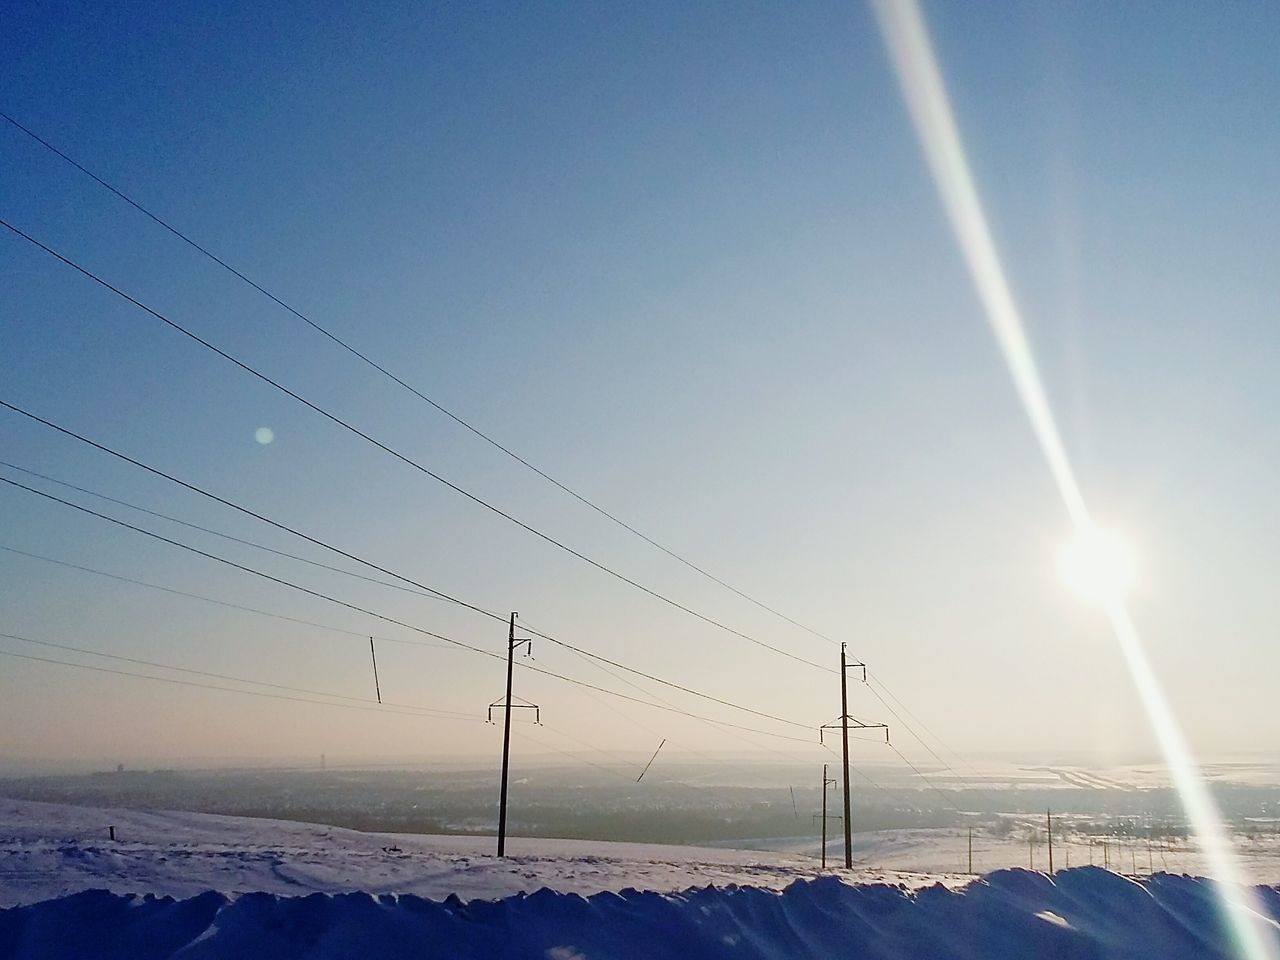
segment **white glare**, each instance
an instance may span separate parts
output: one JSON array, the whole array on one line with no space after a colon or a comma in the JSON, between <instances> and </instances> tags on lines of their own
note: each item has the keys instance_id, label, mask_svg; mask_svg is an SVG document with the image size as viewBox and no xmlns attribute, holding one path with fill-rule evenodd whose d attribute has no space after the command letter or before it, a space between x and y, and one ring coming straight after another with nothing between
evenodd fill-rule
<instances>
[{"instance_id":1,"label":"white glare","mask_svg":"<svg viewBox=\"0 0 1280 960\"><path fill-rule=\"evenodd\" d=\"M254 434L254 438L257 443L261 445L268 445L273 442L275 436L273 431L268 427L263 426L256 429Z\"/></svg>"},{"instance_id":2,"label":"white glare","mask_svg":"<svg viewBox=\"0 0 1280 960\"><path fill-rule=\"evenodd\" d=\"M1121 599L1132 585L1136 569L1136 559L1132 546L1118 534L1094 527L1079 532L1062 550L1060 566L1063 578L1069 587L1084 599L1099 603Z\"/></svg>"},{"instance_id":3,"label":"white glare","mask_svg":"<svg viewBox=\"0 0 1280 960\"><path fill-rule=\"evenodd\" d=\"M920 142L936 186L1020 398L1078 535L1089 535L1095 530L1070 464L983 212L917 0L871 0ZM1112 577L1104 594L1106 611L1194 831L1210 862L1223 915L1239 953L1248 960L1278 960L1274 928L1245 879L1232 850L1219 813L1193 759Z\"/></svg>"}]
</instances>

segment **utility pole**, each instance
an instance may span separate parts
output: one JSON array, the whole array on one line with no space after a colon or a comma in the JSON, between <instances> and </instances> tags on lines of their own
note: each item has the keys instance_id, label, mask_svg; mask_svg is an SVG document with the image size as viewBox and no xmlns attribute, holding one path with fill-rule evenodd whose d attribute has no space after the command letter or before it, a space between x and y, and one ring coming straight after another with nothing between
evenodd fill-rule
<instances>
[{"instance_id":1,"label":"utility pole","mask_svg":"<svg viewBox=\"0 0 1280 960\"><path fill-rule=\"evenodd\" d=\"M968 828L968 872L971 876L973 873L973 844L972 827L971 824Z\"/></svg>"},{"instance_id":2,"label":"utility pole","mask_svg":"<svg viewBox=\"0 0 1280 960\"><path fill-rule=\"evenodd\" d=\"M851 808L848 726L846 643L841 643L841 664L840 669L841 691L842 756L843 776L843 827L845 843L845 869L852 869Z\"/></svg>"},{"instance_id":3,"label":"utility pole","mask_svg":"<svg viewBox=\"0 0 1280 960\"><path fill-rule=\"evenodd\" d=\"M1054 874L1053 853L1052 826L1051 811L1047 809L1046 814L1046 828L1048 848L1048 871L1050 876Z\"/></svg>"},{"instance_id":4,"label":"utility pole","mask_svg":"<svg viewBox=\"0 0 1280 960\"><path fill-rule=\"evenodd\" d=\"M846 644L842 642L840 658L841 700L841 715L838 721L819 727L821 744L824 730L835 728L838 724L842 734L844 832L845 842L845 869L852 869L851 791L850 786L849 741L849 729L884 729L887 744L889 740L889 727L884 723L865 723L850 716L848 712L847 671L849 667L860 668L863 672L863 681L866 681L866 664L847 662Z\"/></svg>"},{"instance_id":5,"label":"utility pole","mask_svg":"<svg viewBox=\"0 0 1280 960\"><path fill-rule=\"evenodd\" d=\"M505 699L489 704L489 722L492 722L492 711L495 706L504 706L504 729L502 758L497 855L501 857L505 856L509 771L511 720L513 706L520 708L532 708L535 712L535 722L540 722L540 710L537 705L526 703L513 705L512 698L514 652L519 645L527 645L526 656L531 652L531 639L525 638L517 640L515 636L515 624L517 613L511 612L509 624L508 650Z\"/></svg>"},{"instance_id":6,"label":"utility pole","mask_svg":"<svg viewBox=\"0 0 1280 960\"><path fill-rule=\"evenodd\" d=\"M836 785L836 780L828 777L828 764L824 763L822 779L821 822L821 869L826 870L827 844L827 819L841 819L837 816L833 818L827 814L827 797L828 787Z\"/></svg>"}]
</instances>

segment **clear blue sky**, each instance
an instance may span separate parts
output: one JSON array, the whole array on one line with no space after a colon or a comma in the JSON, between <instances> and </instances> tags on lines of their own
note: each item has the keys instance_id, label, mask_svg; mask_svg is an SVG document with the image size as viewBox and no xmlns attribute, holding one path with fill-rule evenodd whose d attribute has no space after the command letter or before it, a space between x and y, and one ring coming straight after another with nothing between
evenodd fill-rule
<instances>
[{"instance_id":1,"label":"clear blue sky","mask_svg":"<svg viewBox=\"0 0 1280 960\"><path fill-rule=\"evenodd\" d=\"M930 727L961 752L1104 759L1151 754L1151 739L1103 619L1064 590L1054 564L1068 521L1021 412L930 183L870 11L856 4L269 5L16 3L0 40L0 106L275 292L538 465L715 574L850 645ZM1084 488L1097 513L1132 535L1142 559L1134 612L1194 745L1207 755L1269 748L1276 669L1277 435L1275 223L1280 219L1280 70L1273 52L1280 12L1271 4L929 4L925 10L987 209ZM0 396L404 572L635 665L815 726L839 713L834 680L698 623L561 554L320 419L13 237L0 235ZM600 519L362 366L12 128L0 123L0 215L457 483L680 601L806 657L833 659L834 648L746 604ZM0 703L6 755L103 758L487 753L493 729L198 691L3 658ZM361 697L372 687L361 641L160 594L0 554L0 632ZM0 491L2 544L360 632L409 635L11 491ZM289 550L288 539L6 414L0 417L2 459ZM533 734L558 749L648 750L667 734L679 748L748 751L754 744L643 708L611 709L547 678L520 678L552 729ZM387 699L479 713L502 692L501 666L468 654L388 645L380 653ZM189 541L496 651L503 628L449 608L186 533ZM544 644L538 664L634 693L618 681ZM112 665L4 640L0 650ZM890 719L858 685L853 712ZM820 763L812 746L751 739Z\"/></svg>"}]
</instances>

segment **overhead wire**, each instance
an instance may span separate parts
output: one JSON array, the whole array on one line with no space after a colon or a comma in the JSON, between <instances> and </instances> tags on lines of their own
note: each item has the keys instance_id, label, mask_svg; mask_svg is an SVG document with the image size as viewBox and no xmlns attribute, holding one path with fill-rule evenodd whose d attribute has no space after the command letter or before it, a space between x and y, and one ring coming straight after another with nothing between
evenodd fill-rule
<instances>
[{"instance_id":1,"label":"overhead wire","mask_svg":"<svg viewBox=\"0 0 1280 960\"><path fill-rule=\"evenodd\" d=\"M265 691L223 686L179 678L158 676L119 669L42 657L0 649L0 655L17 659L76 668L84 670L198 688L294 702L401 715L431 720L483 722L483 718L435 716L419 712L393 709L385 710L375 705L366 705L335 700L321 700ZM255 681L237 680L244 683L252 683ZM167 667L178 671L182 668Z\"/></svg>"},{"instance_id":2,"label":"overhead wire","mask_svg":"<svg viewBox=\"0 0 1280 960\"><path fill-rule=\"evenodd\" d=\"M794 661L830 673L829 668L760 639L690 607L629 577L547 533L521 520L497 505L469 491L315 403L132 296L68 257L58 252L1 217L0 225L54 258L254 377L288 396L321 416L478 505L551 545L620 581L709 625Z\"/></svg>"},{"instance_id":3,"label":"overhead wire","mask_svg":"<svg viewBox=\"0 0 1280 960\"><path fill-rule=\"evenodd\" d=\"M957 813L963 813L952 799L948 796L938 787L910 760L893 744L887 744L899 758L931 789L941 797L948 806Z\"/></svg>"},{"instance_id":4,"label":"overhead wire","mask_svg":"<svg viewBox=\"0 0 1280 960\"><path fill-rule=\"evenodd\" d=\"M450 602L454 601L428 589L411 587L365 575L308 558L185 520L80 486L16 464L0 460L0 467L6 467L60 486L160 519L226 540L332 572L389 588L432 599ZM496 620L505 621L505 617L492 610L483 610L487 615Z\"/></svg>"},{"instance_id":5,"label":"overhead wire","mask_svg":"<svg viewBox=\"0 0 1280 960\"><path fill-rule=\"evenodd\" d=\"M460 416L454 413L401 378L370 357L245 274L160 216L153 212L140 202L100 176L8 113L0 111L0 116L16 129L89 178L171 234L303 322L346 351L382 374L467 430L588 507L699 574L725 588L741 598L810 634L833 644L837 642L834 638L787 615L770 605L728 583L702 567L663 545L542 470ZM69 260L8 224L4 223L7 227L79 271L151 313L155 312ZM957 778L963 780L953 768L939 757L908 723L899 718L900 723L937 759ZM709 621L724 629L757 643L763 643L756 639L742 634L716 621ZM818 666L803 658L799 658L766 644L761 644L794 659L798 659L813 666ZM701 619L709 619L677 603L676 606ZM235 362L239 362L196 337L203 344ZM636 588L653 593L638 583L632 583ZM930 733L938 743L946 747L945 743L934 734ZM670 599L655 593L661 599L673 604ZM881 685L892 697L892 692L881 681ZM175 326L168 319L155 314L160 319ZM580 557L587 562L597 566L590 558ZM905 711L906 707L897 698L893 697ZM601 566L606 571L616 576L620 575ZM271 381L278 389L287 389ZM301 397L294 397L302 402L307 403ZM192 334L178 327L184 333ZM544 637L550 641L554 638ZM517 523L521 522L508 517ZM950 752L956 752L947 747Z\"/></svg>"},{"instance_id":6,"label":"overhead wire","mask_svg":"<svg viewBox=\"0 0 1280 960\"><path fill-rule=\"evenodd\" d=\"M245 572L346 608L501 661L506 661L505 656L446 636L275 576L173 539L18 482L10 478L0 476L0 482L105 521ZM747 727L727 721L707 717L681 709L645 700L525 663L520 663L523 669L602 692L615 697L722 726L744 729L772 737L800 742L809 742L787 734Z\"/></svg>"},{"instance_id":7,"label":"overhead wire","mask_svg":"<svg viewBox=\"0 0 1280 960\"><path fill-rule=\"evenodd\" d=\"M928 751L930 755L960 783L977 784L976 789L981 793L986 794L988 801L992 799L987 787L983 785L981 776L966 761L935 734L901 702L875 674L869 674L867 684L871 691L896 720ZM893 701L942 747L953 754L964 765L969 767L977 777L977 779L963 777L954 767L938 754L876 690L876 686L880 687Z\"/></svg>"},{"instance_id":8,"label":"overhead wire","mask_svg":"<svg viewBox=\"0 0 1280 960\"><path fill-rule=\"evenodd\" d=\"M429 588L413 589L360 574L283 551L243 538L224 533L206 526L193 523L58 479L36 471L0 460L1 465L41 479L139 512L230 541L347 576L438 600L445 599L437 592ZM656 683L727 706L735 706L730 701L702 693L684 685L658 677L582 648L535 629L521 621L522 628L538 637L587 658L630 672ZM760 711L747 711L767 719L808 729L810 725L798 723ZM493 611L483 611L494 620L505 622L506 618ZM483 610L477 607L468 607L474 610Z\"/></svg>"},{"instance_id":9,"label":"overhead wire","mask_svg":"<svg viewBox=\"0 0 1280 960\"><path fill-rule=\"evenodd\" d=\"M377 701L371 699L239 677L84 648L2 632L0 638L97 657L211 678L273 688L290 692L319 696L372 705L381 704L401 710L419 711L424 715L438 716L442 718L476 720L484 719L477 715L395 702L387 700Z\"/></svg>"},{"instance_id":10,"label":"overhead wire","mask_svg":"<svg viewBox=\"0 0 1280 960\"><path fill-rule=\"evenodd\" d=\"M270 612L256 608L169 587L74 563L64 560L0 544L0 550L17 555L117 581L147 588L236 610L339 634L366 639L371 635L367 632L351 630L287 615ZM452 650L456 648L446 644L423 641L412 641L417 645L427 646L437 649ZM392 642L404 642L401 638L377 636L376 639Z\"/></svg>"},{"instance_id":11,"label":"overhead wire","mask_svg":"<svg viewBox=\"0 0 1280 960\"><path fill-rule=\"evenodd\" d=\"M490 445L584 505L685 566L759 608L812 635L835 645L836 639L795 619L729 583L657 541L549 474L407 382L373 359L242 272L130 196L83 165L7 113L0 111L0 117L180 240L357 358Z\"/></svg>"},{"instance_id":12,"label":"overhead wire","mask_svg":"<svg viewBox=\"0 0 1280 960\"><path fill-rule=\"evenodd\" d=\"M98 450L250 517L389 576L500 623L506 624L506 618L331 544L152 466L6 401L0 398L0 406L23 416ZM732 705L736 709L772 720L779 719L760 711L734 704L722 698L695 691L687 687L655 678L651 674L643 673L646 677L720 705ZM639 670L611 660L614 666L632 673L641 674ZM557 644L564 643L543 633L538 635ZM809 725L783 720L791 725L807 729Z\"/></svg>"}]
</instances>

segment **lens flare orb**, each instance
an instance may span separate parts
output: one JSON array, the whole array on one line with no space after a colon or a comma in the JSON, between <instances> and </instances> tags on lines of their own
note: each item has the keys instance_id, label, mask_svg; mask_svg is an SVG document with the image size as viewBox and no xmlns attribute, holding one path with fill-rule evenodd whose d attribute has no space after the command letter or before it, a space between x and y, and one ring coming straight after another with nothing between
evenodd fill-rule
<instances>
[{"instance_id":1,"label":"lens flare orb","mask_svg":"<svg viewBox=\"0 0 1280 960\"><path fill-rule=\"evenodd\" d=\"M1127 540L1115 532L1094 527L1080 532L1063 548L1060 560L1060 571L1065 582L1078 595L1091 602L1102 603L1122 598L1133 585L1137 565L1134 549Z\"/></svg>"}]
</instances>

